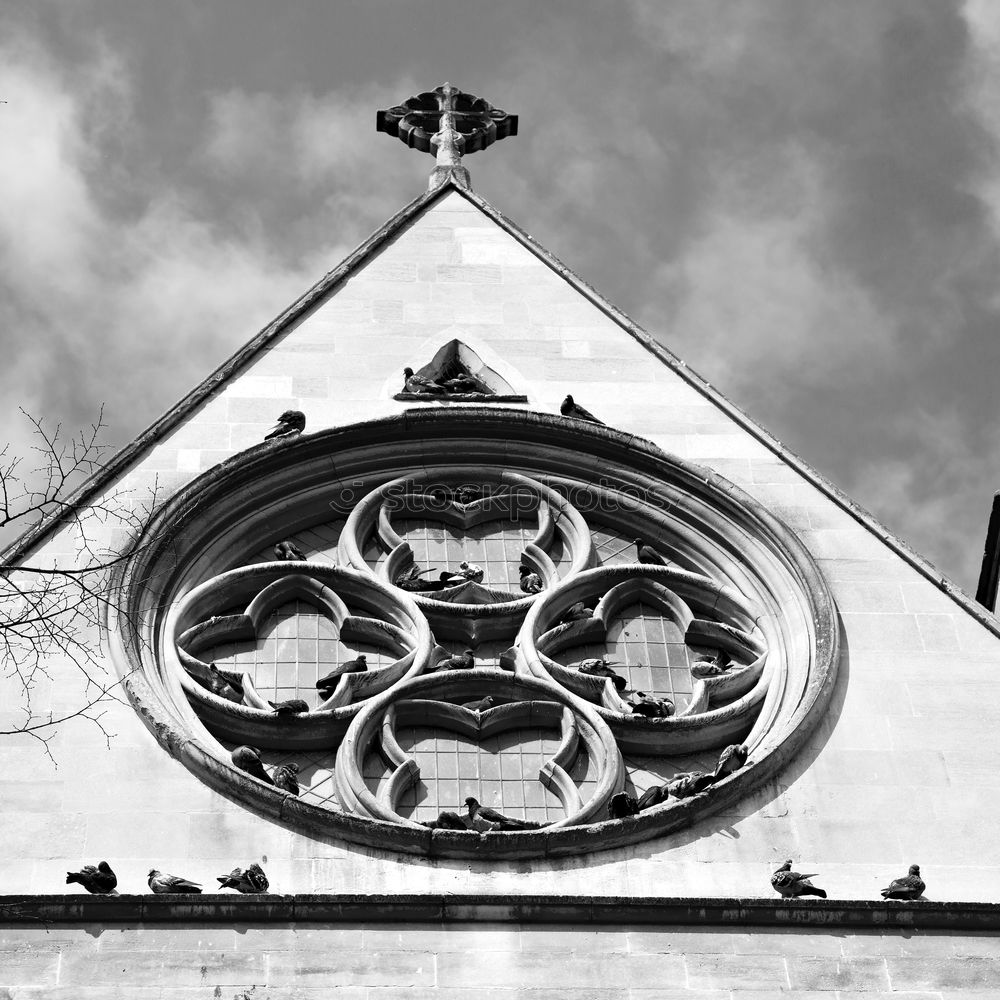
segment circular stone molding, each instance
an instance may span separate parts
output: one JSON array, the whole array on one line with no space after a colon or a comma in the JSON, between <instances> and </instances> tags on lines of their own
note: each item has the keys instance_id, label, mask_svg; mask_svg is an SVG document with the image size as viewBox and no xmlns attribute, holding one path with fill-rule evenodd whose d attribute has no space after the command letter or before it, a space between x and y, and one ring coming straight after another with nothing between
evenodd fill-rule
<instances>
[{"instance_id":1,"label":"circular stone molding","mask_svg":"<svg viewBox=\"0 0 1000 1000\"><path fill-rule=\"evenodd\" d=\"M506 858L574 854L662 836L725 808L775 776L803 744L825 711L833 689L839 653L834 607L827 585L797 537L749 496L721 477L611 428L550 415L480 407L408 411L403 415L256 446L207 472L175 495L158 513L121 580L127 626L111 621L115 657L133 705L164 747L212 787L294 828L380 848L433 856ZM399 738L401 727L476 743L543 729L554 735L520 780L541 785L554 813L517 831L431 828L413 818L414 796L426 794L442 809L462 811ZM377 651L377 664L335 679L304 713L277 713L250 671L228 670L216 650L255 641L278 608L294 600L312 606L338 642ZM675 711L633 712L623 675L586 658L620 638L635 609L672 659L621 666L635 689L637 676L687 679ZM635 815L609 819L611 797L641 790L622 754L669 780L685 761L712 761L733 742L747 745L748 763L689 797L667 799ZM500 531L497 579L448 575L420 590L395 585L422 570L414 538L486 537L484 524ZM296 754L326 754L332 776L330 795L295 797L233 767L229 749L243 743L294 761ZM275 562L261 556L278 542L320 528L334 539L325 557ZM525 593L516 585L518 564L538 579L541 591ZM467 644L477 655L474 669L457 669L452 654ZM635 538L657 553L640 562ZM675 687L655 693L662 708Z\"/></svg>"}]
</instances>

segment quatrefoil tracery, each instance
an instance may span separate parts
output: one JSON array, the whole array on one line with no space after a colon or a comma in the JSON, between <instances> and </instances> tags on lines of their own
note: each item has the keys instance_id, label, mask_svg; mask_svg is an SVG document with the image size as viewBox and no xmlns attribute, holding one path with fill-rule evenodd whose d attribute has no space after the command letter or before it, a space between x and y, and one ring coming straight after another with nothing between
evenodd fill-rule
<instances>
[{"instance_id":1,"label":"quatrefoil tracery","mask_svg":"<svg viewBox=\"0 0 1000 1000\"><path fill-rule=\"evenodd\" d=\"M828 595L805 551L776 521L729 484L607 428L579 428L539 415L477 410L422 411L406 417L325 432L238 460L180 494L162 515L166 529L179 522L191 557L169 554L177 568L157 577L157 548L144 549L146 579L169 580L161 592L138 589L159 632L135 658L151 664L125 686L161 741L211 784L295 826L416 853L507 856L570 853L665 833L733 802L775 770L813 724L828 696L837 651ZM563 816L547 806L545 827L512 835L428 830L413 823L412 802L436 786L433 773L418 773L395 733L415 724L478 742L472 734L527 729L532 713L575 745L590 778L555 754L542 783ZM343 643L382 650L376 669L344 676L329 700L310 696L310 711L293 717L276 716L252 677L236 672L245 703L236 704L209 691L202 676L219 644L258 636L266 617L291 599L319 610ZM631 784L635 766L667 776L740 739L751 746L752 763L692 801L669 802L630 820L606 820L609 796ZM676 714L664 719L633 714L612 682L567 668L573 661L615 645L633 678L685 674ZM413 541L457 532L465 537L464 554L491 554L482 583L413 594L392 584L415 561L435 565ZM239 742L262 747L271 762L298 753L336 798L327 805L319 795L293 799L231 769L227 748ZM237 563L302 532L317 540L302 547L317 556L302 562ZM435 672L441 643L453 652L468 645L483 655L475 669ZM524 594L509 586L519 564L537 572L544 585L540 594ZM668 566L640 565L630 540L639 535L661 550ZM695 653L727 653L727 665L712 676L690 672ZM375 748L386 763L386 780L364 774L365 754ZM460 704L489 693L501 704L476 715ZM589 620L564 623L560 619L579 601L593 610ZM333 502L351 492L362 498L347 508ZM465 483L477 486L483 497L454 492ZM253 484L253 501L241 500L243 481Z\"/></svg>"}]
</instances>

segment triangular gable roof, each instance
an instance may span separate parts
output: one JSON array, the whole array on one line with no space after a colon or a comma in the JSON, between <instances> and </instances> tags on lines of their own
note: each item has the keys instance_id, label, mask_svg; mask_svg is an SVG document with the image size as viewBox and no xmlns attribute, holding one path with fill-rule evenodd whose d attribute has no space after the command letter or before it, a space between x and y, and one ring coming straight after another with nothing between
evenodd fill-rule
<instances>
[{"instance_id":1,"label":"triangular gable roof","mask_svg":"<svg viewBox=\"0 0 1000 1000\"><path fill-rule=\"evenodd\" d=\"M481 196L450 179L418 196L364 241L341 262L218 367L209 376L87 479L67 500L74 506L85 505L121 476L198 407L207 401L284 333L356 273L388 243L444 195L457 192L558 275L662 363L733 420L740 427L885 543L891 550L995 635L1000 636L1000 619L983 607L891 532L870 513L796 455L619 309ZM18 561L42 543L60 523L58 513L46 517L11 544L0 558L7 563Z\"/></svg>"}]
</instances>

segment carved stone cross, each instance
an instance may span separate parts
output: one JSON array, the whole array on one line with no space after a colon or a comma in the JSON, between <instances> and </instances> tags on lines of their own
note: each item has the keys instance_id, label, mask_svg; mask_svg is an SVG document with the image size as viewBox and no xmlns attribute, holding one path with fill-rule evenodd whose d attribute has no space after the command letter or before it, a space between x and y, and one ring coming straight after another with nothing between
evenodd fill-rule
<instances>
[{"instance_id":1,"label":"carved stone cross","mask_svg":"<svg viewBox=\"0 0 1000 1000\"><path fill-rule=\"evenodd\" d=\"M436 165L428 186L433 189L450 177L462 187L470 188L469 172L462 164L462 156L484 149L496 141L517 134L518 117L493 107L484 100L462 92L448 82L436 89L410 98L401 105L377 112L377 130L400 138L412 148L435 154Z\"/></svg>"}]
</instances>

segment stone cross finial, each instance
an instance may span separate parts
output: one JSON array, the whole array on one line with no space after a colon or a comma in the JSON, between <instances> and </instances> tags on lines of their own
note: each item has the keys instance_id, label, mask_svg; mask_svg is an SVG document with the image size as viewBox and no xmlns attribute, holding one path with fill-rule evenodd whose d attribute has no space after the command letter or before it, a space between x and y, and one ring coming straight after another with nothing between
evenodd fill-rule
<instances>
[{"instance_id":1,"label":"stone cross finial","mask_svg":"<svg viewBox=\"0 0 1000 1000\"><path fill-rule=\"evenodd\" d=\"M399 137L411 147L435 154L436 164L428 185L432 190L450 177L460 186L470 188L469 172L462 164L462 156L486 148L494 142L517 133L518 117L494 108L484 100L462 92L448 82L434 90L410 98L402 105L377 112L377 130Z\"/></svg>"}]
</instances>

